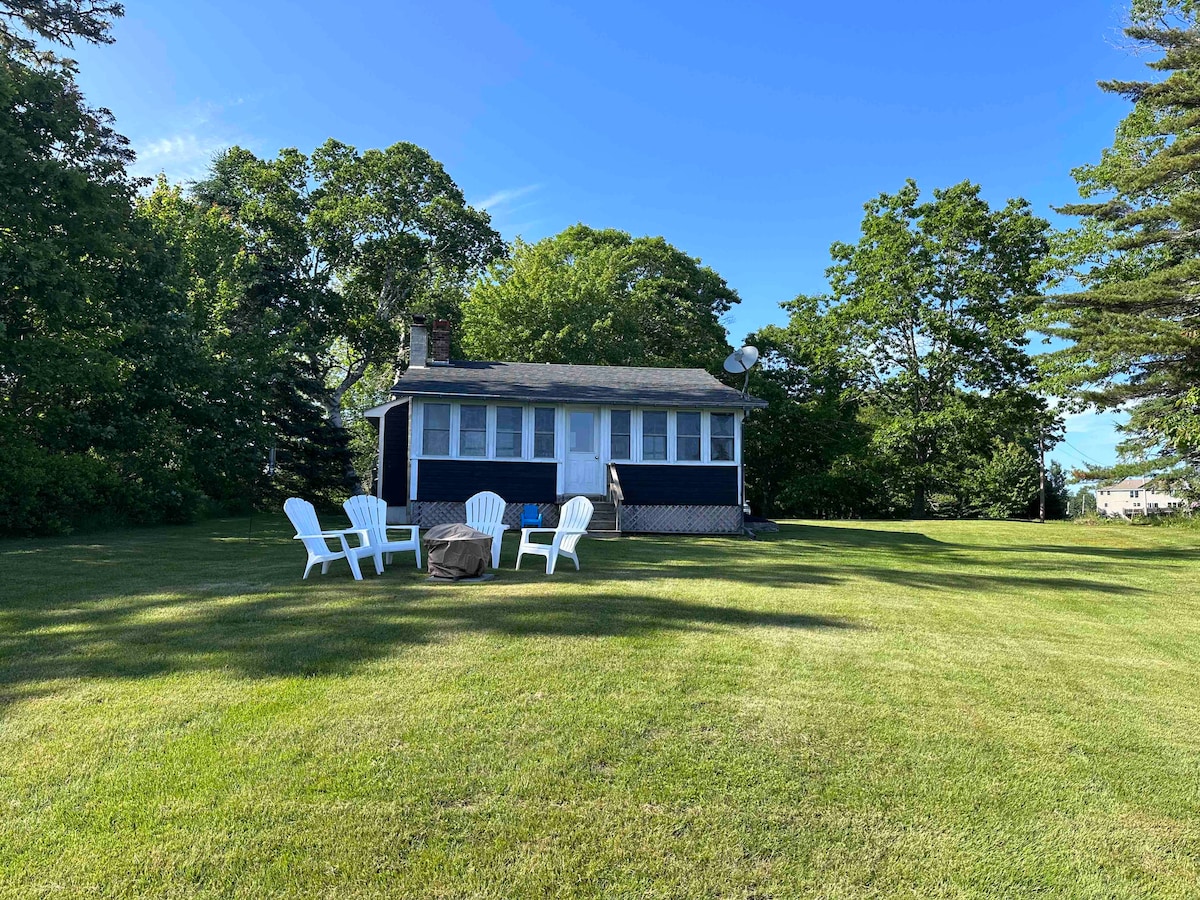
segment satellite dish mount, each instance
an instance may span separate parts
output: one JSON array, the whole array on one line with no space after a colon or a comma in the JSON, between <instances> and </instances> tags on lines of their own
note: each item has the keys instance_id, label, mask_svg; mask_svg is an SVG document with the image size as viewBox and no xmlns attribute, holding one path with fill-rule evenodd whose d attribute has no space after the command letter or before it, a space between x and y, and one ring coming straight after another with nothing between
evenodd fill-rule
<instances>
[{"instance_id":1,"label":"satellite dish mount","mask_svg":"<svg viewBox=\"0 0 1200 900\"><path fill-rule=\"evenodd\" d=\"M730 354L725 361L723 366L725 371L734 374L744 374L742 393L743 400L747 397L749 370L759 361L759 352L757 348L751 345L746 345Z\"/></svg>"}]
</instances>

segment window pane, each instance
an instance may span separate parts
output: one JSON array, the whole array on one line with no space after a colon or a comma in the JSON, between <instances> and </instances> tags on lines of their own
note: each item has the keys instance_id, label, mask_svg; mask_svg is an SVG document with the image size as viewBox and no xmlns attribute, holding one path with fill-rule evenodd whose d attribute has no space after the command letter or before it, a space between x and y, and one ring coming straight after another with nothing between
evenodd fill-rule
<instances>
[{"instance_id":1,"label":"window pane","mask_svg":"<svg viewBox=\"0 0 1200 900\"><path fill-rule=\"evenodd\" d=\"M648 434L667 436L667 414L664 410L660 412L647 412L643 413L643 433Z\"/></svg>"},{"instance_id":2,"label":"window pane","mask_svg":"<svg viewBox=\"0 0 1200 900\"><path fill-rule=\"evenodd\" d=\"M519 458L522 454L522 430L523 410L519 407L497 407L496 457Z\"/></svg>"},{"instance_id":3,"label":"window pane","mask_svg":"<svg viewBox=\"0 0 1200 900\"><path fill-rule=\"evenodd\" d=\"M555 410L551 408L534 408L534 457L539 458L555 458Z\"/></svg>"},{"instance_id":4,"label":"window pane","mask_svg":"<svg viewBox=\"0 0 1200 900\"><path fill-rule=\"evenodd\" d=\"M643 412L642 417L643 445L643 459L650 460L665 460L667 456L667 414L664 410L654 412Z\"/></svg>"},{"instance_id":5,"label":"window pane","mask_svg":"<svg viewBox=\"0 0 1200 900\"><path fill-rule=\"evenodd\" d=\"M694 436L698 437L700 434L700 413L685 413L681 412L676 415L676 426L677 435L682 436Z\"/></svg>"},{"instance_id":6,"label":"window pane","mask_svg":"<svg viewBox=\"0 0 1200 900\"><path fill-rule=\"evenodd\" d=\"M700 438L696 436L677 435L677 440L676 459L683 461L696 461L700 459Z\"/></svg>"},{"instance_id":7,"label":"window pane","mask_svg":"<svg viewBox=\"0 0 1200 900\"><path fill-rule=\"evenodd\" d=\"M507 431L520 433L522 429L522 422L523 410L519 407L497 407L497 431Z\"/></svg>"},{"instance_id":8,"label":"window pane","mask_svg":"<svg viewBox=\"0 0 1200 900\"><path fill-rule=\"evenodd\" d=\"M486 407L482 406L469 406L463 405L460 411L460 427L464 430L486 430Z\"/></svg>"},{"instance_id":9,"label":"window pane","mask_svg":"<svg viewBox=\"0 0 1200 900\"><path fill-rule=\"evenodd\" d=\"M721 414L713 413L710 417L710 430L711 434L710 447L710 460L715 461L734 461L734 416L730 414Z\"/></svg>"},{"instance_id":10,"label":"window pane","mask_svg":"<svg viewBox=\"0 0 1200 900\"><path fill-rule=\"evenodd\" d=\"M424 421L422 441L422 453L430 455L449 455L450 446L450 409L449 404L425 404L424 409Z\"/></svg>"},{"instance_id":11,"label":"window pane","mask_svg":"<svg viewBox=\"0 0 1200 900\"><path fill-rule=\"evenodd\" d=\"M429 455L449 455L449 440L450 434L449 430L426 430L424 433L423 453Z\"/></svg>"},{"instance_id":12,"label":"window pane","mask_svg":"<svg viewBox=\"0 0 1200 900\"><path fill-rule=\"evenodd\" d=\"M613 410L610 417L610 442L611 458L616 459L630 459L630 438L631 412L627 410Z\"/></svg>"},{"instance_id":13,"label":"window pane","mask_svg":"<svg viewBox=\"0 0 1200 900\"><path fill-rule=\"evenodd\" d=\"M459 450L459 456L486 456L486 406L470 406L464 405L460 407Z\"/></svg>"},{"instance_id":14,"label":"window pane","mask_svg":"<svg viewBox=\"0 0 1200 900\"><path fill-rule=\"evenodd\" d=\"M569 451L574 452L593 452L594 436L594 412L572 411L569 416Z\"/></svg>"}]
</instances>

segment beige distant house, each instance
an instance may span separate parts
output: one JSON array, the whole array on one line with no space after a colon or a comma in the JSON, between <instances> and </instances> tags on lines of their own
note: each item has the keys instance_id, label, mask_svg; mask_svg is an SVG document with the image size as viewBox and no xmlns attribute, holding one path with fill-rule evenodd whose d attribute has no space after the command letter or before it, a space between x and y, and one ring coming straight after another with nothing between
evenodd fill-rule
<instances>
[{"instance_id":1,"label":"beige distant house","mask_svg":"<svg viewBox=\"0 0 1200 900\"><path fill-rule=\"evenodd\" d=\"M1169 512L1186 507L1186 501L1170 493L1156 489L1151 478L1127 478L1115 484L1096 489L1096 511L1102 516L1127 518L1142 515L1151 515Z\"/></svg>"}]
</instances>

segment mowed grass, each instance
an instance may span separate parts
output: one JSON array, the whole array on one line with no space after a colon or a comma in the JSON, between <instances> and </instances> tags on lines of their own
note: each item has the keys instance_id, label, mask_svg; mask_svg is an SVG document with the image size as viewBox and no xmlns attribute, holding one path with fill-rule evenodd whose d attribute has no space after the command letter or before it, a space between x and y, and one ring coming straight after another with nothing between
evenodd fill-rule
<instances>
[{"instance_id":1,"label":"mowed grass","mask_svg":"<svg viewBox=\"0 0 1200 900\"><path fill-rule=\"evenodd\" d=\"M236 520L45 541L0 543L0 895L11 897L1194 897L1200 895L1200 565L1196 531L973 522L795 523L760 541L647 537L582 543L583 572L513 571L514 543L495 582L478 586L428 586L404 556L383 576L352 582L343 563L302 583L303 553L282 520Z\"/></svg>"}]
</instances>

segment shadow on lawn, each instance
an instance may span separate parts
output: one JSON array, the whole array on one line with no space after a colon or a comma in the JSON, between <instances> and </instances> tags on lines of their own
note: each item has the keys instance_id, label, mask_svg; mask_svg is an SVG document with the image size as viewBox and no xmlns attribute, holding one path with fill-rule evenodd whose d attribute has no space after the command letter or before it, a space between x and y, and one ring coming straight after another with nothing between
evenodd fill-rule
<instances>
[{"instance_id":1,"label":"shadow on lawn","mask_svg":"<svg viewBox=\"0 0 1200 900\"><path fill-rule=\"evenodd\" d=\"M727 628L850 629L862 627L849 619L771 608L779 595L787 607L805 606L803 593L774 595L771 590L835 585L852 580L920 591L1003 592L1049 591L1067 600L1081 594L1132 595L1140 588L1060 574L1054 560L1023 559L1009 567L982 556L989 548L948 544L917 533L787 524L768 540L654 538L585 542L579 574L565 561L561 574L546 580L534 558L515 574L515 538L505 543L502 576L493 587L430 588L403 554L384 577L353 583L336 564L332 575L300 581L303 554L283 527L264 528L248 542L226 524L150 534L124 533L103 543L60 541L46 555L17 546L0 554L24 557L14 571L14 591L0 609L0 702L48 691L53 681L77 678L140 678L175 672L225 669L251 677L342 673L401 648L446 640L461 634L500 634L514 636L614 637ZM747 601L740 590L748 584L765 589ZM1087 568L1092 571L1120 563L1098 560Z\"/></svg>"},{"instance_id":2,"label":"shadow on lawn","mask_svg":"<svg viewBox=\"0 0 1200 900\"><path fill-rule=\"evenodd\" d=\"M572 596L540 594L512 599L491 599L484 588L430 588L422 583L376 581L368 593L339 579L320 591L298 584L228 598L202 592L134 597L94 604L9 608L0 638L0 702L44 692L50 681L79 678L137 678L204 669L226 669L249 677L342 674L405 645L433 643L460 634L484 633L525 636L612 637L736 627L804 629L848 629L858 627L846 619L817 615L752 610L608 591Z\"/></svg>"}]
</instances>

